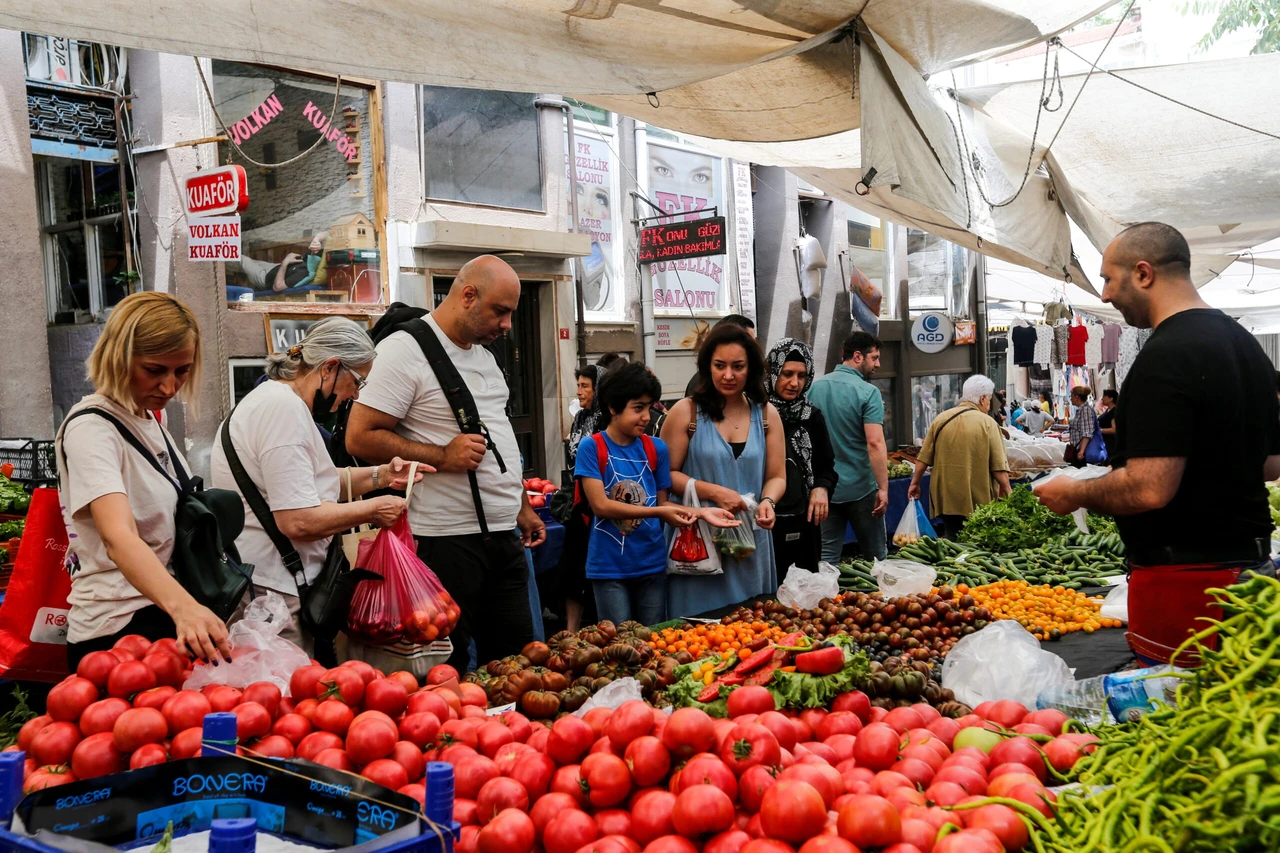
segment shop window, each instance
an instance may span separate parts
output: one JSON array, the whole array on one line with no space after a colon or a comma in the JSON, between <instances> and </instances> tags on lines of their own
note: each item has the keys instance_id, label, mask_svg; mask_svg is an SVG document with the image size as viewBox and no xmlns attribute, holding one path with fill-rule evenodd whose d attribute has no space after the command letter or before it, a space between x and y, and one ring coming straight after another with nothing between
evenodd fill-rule
<instances>
[{"instance_id":1,"label":"shop window","mask_svg":"<svg viewBox=\"0 0 1280 853\"><path fill-rule=\"evenodd\" d=\"M963 383L968 374L938 374L911 378L912 431L916 444L922 442L930 424L939 414L958 405Z\"/></svg>"},{"instance_id":2,"label":"shop window","mask_svg":"<svg viewBox=\"0 0 1280 853\"><path fill-rule=\"evenodd\" d=\"M78 323L101 319L108 310L131 292L138 276L127 271L119 185L119 169L114 165L72 159L37 157L36 172L48 314L52 323Z\"/></svg>"},{"instance_id":3,"label":"shop window","mask_svg":"<svg viewBox=\"0 0 1280 853\"><path fill-rule=\"evenodd\" d=\"M896 282L892 273L892 254L891 243L893 228L882 220L851 208L847 222L847 233L848 247L846 264L850 263L872 284L879 289L881 294L880 319L893 319L896 313L897 297ZM845 269L844 274L850 278L853 274L853 269Z\"/></svg>"},{"instance_id":4,"label":"shop window","mask_svg":"<svg viewBox=\"0 0 1280 853\"><path fill-rule=\"evenodd\" d=\"M335 108L334 80L265 67L215 60L213 64L213 90L219 114L233 140L219 144L221 163L242 165L246 170L251 203L242 216L242 261L227 263L228 299L241 302L379 303L383 301L380 236L374 224L373 133L380 132L371 118L373 91L367 87L342 83ZM278 163L309 151L301 160L267 169L247 161L244 155L264 163Z\"/></svg>"},{"instance_id":5,"label":"shop window","mask_svg":"<svg viewBox=\"0 0 1280 853\"><path fill-rule=\"evenodd\" d=\"M538 111L532 94L484 90L422 86L425 193L432 199L524 210L543 211L541 159L538 126Z\"/></svg>"},{"instance_id":6,"label":"shop window","mask_svg":"<svg viewBox=\"0 0 1280 853\"><path fill-rule=\"evenodd\" d=\"M230 383L233 406L237 404L255 387L265 374L266 359L229 359Z\"/></svg>"},{"instance_id":7,"label":"shop window","mask_svg":"<svg viewBox=\"0 0 1280 853\"><path fill-rule=\"evenodd\" d=\"M884 418L883 429L887 447L890 452L898 448L895 420L896 408L896 380L892 378L872 379L871 384L880 390L884 408Z\"/></svg>"},{"instance_id":8,"label":"shop window","mask_svg":"<svg viewBox=\"0 0 1280 853\"><path fill-rule=\"evenodd\" d=\"M956 318L967 318L970 314L968 305L972 274L972 262L967 251L962 247L930 233L907 228L907 254L910 306L911 312L932 311L943 311Z\"/></svg>"},{"instance_id":9,"label":"shop window","mask_svg":"<svg viewBox=\"0 0 1280 853\"><path fill-rule=\"evenodd\" d=\"M112 46L62 37L25 33L23 38L26 76L29 80L65 86L121 90L126 72L125 51Z\"/></svg>"}]
</instances>

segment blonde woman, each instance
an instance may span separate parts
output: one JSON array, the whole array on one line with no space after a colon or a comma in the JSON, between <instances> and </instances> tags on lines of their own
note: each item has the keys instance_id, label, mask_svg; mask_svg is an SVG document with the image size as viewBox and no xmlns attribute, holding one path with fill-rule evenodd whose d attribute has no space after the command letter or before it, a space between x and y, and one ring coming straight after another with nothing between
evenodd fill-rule
<instances>
[{"instance_id":1,"label":"blonde woman","mask_svg":"<svg viewBox=\"0 0 1280 853\"><path fill-rule=\"evenodd\" d=\"M56 442L61 502L70 540L68 562L71 575L67 643L69 669L74 672L81 657L90 652L110 648L121 636L138 633L152 640L176 636L179 646L202 660L230 659L226 625L210 610L196 601L172 576L170 564L174 548L178 469L190 470L157 415L177 396L191 403L200 380L201 334L195 316L181 301L166 293L144 292L128 296L114 308L88 360L86 369L96 391L72 407ZM71 417L86 408L99 409L119 421L150 453L166 473L156 468L105 418L94 415Z\"/></svg>"},{"instance_id":2,"label":"blonde woman","mask_svg":"<svg viewBox=\"0 0 1280 853\"><path fill-rule=\"evenodd\" d=\"M301 633L299 584L286 567L284 558L245 495L248 488L258 493L270 515L269 523L281 532L301 559L306 584L314 583L323 565L333 536L366 523L389 528L405 511L405 499L390 494L354 501L369 491L406 488L409 463L397 458L382 466L340 469L334 466L315 422L358 397L377 353L366 330L347 318L333 316L314 325L298 345L267 357L266 380L243 398L229 420L232 448L250 482L242 490L223 446L224 424L214 442L211 461L212 486L236 491L244 502L245 527L236 544L242 560L253 565L255 590L269 589L282 595L294 620L281 634L325 663L333 650L313 648L314 638ZM422 466L416 479L433 468ZM237 622L244 608L230 619Z\"/></svg>"}]
</instances>

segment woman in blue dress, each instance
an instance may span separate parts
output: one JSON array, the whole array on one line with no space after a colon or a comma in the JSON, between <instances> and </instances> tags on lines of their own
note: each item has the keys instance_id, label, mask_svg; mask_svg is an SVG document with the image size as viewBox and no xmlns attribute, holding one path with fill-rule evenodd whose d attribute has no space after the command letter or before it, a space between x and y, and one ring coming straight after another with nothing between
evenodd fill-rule
<instances>
[{"instance_id":1,"label":"woman in blue dress","mask_svg":"<svg viewBox=\"0 0 1280 853\"><path fill-rule=\"evenodd\" d=\"M703 505L716 505L735 513L746 508L742 495L754 495L759 504L755 514L755 551L742 559L722 555L723 574L707 576L671 575L668 586L668 612L671 618L696 615L776 591L777 580L771 529L774 525L776 503L784 494L786 485L784 429L779 414L768 401L765 382L767 371L759 346L746 330L729 324L711 330L698 353L698 386L693 396L675 403L662 428L661 436L669 450L672 480L672 498L683 495L690 480L695 480L698 499Z\"/></svg>"}]
</instances>

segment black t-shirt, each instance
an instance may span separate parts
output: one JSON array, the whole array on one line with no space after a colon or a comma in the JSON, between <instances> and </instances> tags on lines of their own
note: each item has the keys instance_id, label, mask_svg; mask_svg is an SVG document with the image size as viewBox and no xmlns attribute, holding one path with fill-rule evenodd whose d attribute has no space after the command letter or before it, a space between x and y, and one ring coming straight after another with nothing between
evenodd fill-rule
<instances>
[{"instance_id":1,"label":"black t-shirt","mask_svg":"<svg viewBox=\"0 0 1280 853\"><path fill-rule=\"evenodd\" d=\"M1262 470L1268 455L1280 454L1280 408L1275 391L1275 368L1251 334L1225 314L1212 308L1181 311L1160 324L1138 355L1125 381L1116 416L1115 450L1110 459L1115 467L1122 467L1129 458L1186 457L1187 465L1178 492L1166 507L1116 520L1131 559L1138 564L1167 564L1180 552L1234 555L1248 550L1254 539L1269 537L1272 528Z\"/></svg>"},{"instance_id":2,"label":"black t-shirt","mask_svg":"<svg viewBox=\"0 0 1280 853\"><path fill-rule=\"evenodd\" d=\"M1113 407L1103 412L1098 418L1100 428L1107 429L1112 427L1116 416L1116 407Z\"/></svg>"},{"instance_id":3,"label":"black t-shirt","mask_svg":"<svg viewBox=\"0 0 1280 853\"><path fill-rule=\"evenodd\" d=\"M1028 326L1016 326L1010 331L1013 344L1013 360L1015 365L1031 365L1034 360L1034 352L1037 336L1035 328Z\"/></svg>"}]
</instances>

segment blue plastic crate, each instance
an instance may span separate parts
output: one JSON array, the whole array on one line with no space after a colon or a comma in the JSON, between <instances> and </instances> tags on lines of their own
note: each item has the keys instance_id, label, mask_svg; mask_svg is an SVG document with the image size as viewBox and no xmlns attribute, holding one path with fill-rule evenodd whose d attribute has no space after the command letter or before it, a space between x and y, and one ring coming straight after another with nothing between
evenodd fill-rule
<instances>
[{"instance_id":1,"label":"blue plastic crate","mask_svg":"<svg viewBox=\"0 0 1280 853\"><path fill-rule=\"evenodd\" d=\"M453 766L444 762L429 762L424 780L427 791L423 811L425 819L421 824L421 833L413 838L387 844L378 853L452 853L461 825L453 820L454 794ZM0 752L0 853L65 853L63 849L38 842L31 837L10 831L13 815L22 797L23 771L25 752ZM258 835L266 834L258 830L254 818L212 819L209 825L196 825L182 832L175 832L175 838L194 832L210 831L209 853L253 853ZM233 754L223 744L233 743L235 738L235 714L214 712L205 717L203 746L206 751ZM152 837L116 849L149 849L157 839ZM298 844L315 846L313 842L281 834L286 840ZM445 829L443 838L430 828L432 823Z\"/></svg>"}]
</instances>

